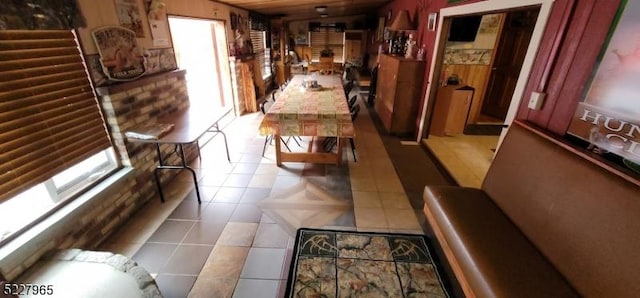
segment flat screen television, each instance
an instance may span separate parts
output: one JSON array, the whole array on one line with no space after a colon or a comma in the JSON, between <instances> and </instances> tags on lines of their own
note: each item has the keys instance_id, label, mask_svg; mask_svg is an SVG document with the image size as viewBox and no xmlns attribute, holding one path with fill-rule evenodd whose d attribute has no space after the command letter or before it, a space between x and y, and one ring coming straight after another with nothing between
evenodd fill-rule
<instances>
[{"instance_id":1,"label":"flat screen television","mask_svg":"<svg viewBox=\"0 0 640 298\"><path fill-rule=\"evenodd\" d=\"M449 33L448 41L461 42L470 42L475 41L476 35L482 18L479 14L478 16L474 16L454 17L451 22L451 25Z\"/></svg>"}]
</instances>

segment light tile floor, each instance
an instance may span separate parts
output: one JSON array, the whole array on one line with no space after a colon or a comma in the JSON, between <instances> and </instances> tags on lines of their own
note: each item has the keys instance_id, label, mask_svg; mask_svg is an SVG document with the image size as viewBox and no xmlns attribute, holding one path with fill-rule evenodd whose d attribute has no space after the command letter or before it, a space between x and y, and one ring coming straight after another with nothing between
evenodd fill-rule
<instances>
[{"instance_id":1,"label":"light tile floor","mask_svg":"<svg viewBox=\"0 0 640 298\"><path fill-rule=\"evenodd\" d=\"M182 173L165 189L166 202L161 204L157 198L144 207L115 234L102 245L101 249L123 254L133 258L152 273L165 297L281 297L284 292L296 228L303 227L385 232L424 233L410 202L364 104L355 123L357 133L356 144L358 162L354 162L350 146L345 146L342 166L286 163L279 169L275 164L274 146L270 145L265 156L261 156L265 136L259 136L257 128L263 116L259 112L236 118L224 129L228 136L232 162L227 162L222 141L216 138L206 144L201 151L202 158L193 165L197 170L202 201L199 206L195 199L191 177ZM305 150L309 138L305 138L301 148L293 142L288 143L293 150Z\"/></svg>"},{"instance_id":2,"label":"light tile floor","mask_svg":"<svg viewBox=\"0 0 640 298\"><path fill-rule=\"evenodd\" d=\"M460 186L473 187L480 188L483 180L493 159L494 153L499 137L495 136L461 135L441 137L430 135L428 139L422 140L429 148L435 156L447 170Z\"/></svg>"}]
</instances>

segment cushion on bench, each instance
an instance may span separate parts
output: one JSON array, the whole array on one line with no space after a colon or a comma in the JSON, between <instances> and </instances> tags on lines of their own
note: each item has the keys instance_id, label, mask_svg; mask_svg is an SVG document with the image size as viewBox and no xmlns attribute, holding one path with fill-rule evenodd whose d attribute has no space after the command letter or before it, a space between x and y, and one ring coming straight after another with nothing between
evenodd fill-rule
<instances>
[{"instance_id":1,"label":"cushion on bench","mask_svg":"<svg viewBox=\"0 0 640 298\"><path fill-rule=\"evenodd\" d=\"M560 273L549 263L483 191L477 189L446 186L427 186L424 193L425 213L436 233L445 253L452 254L456 264L451 264L462 287L470 287L477 297L515 297L516 292L518 297L576 297L577 295ZM451 262L452 256L447 255Z\"/></svg>"},{"instance_id":2,"label":"cushion on bench","mask_svg":"<svg viewBox=\"0 0 640 298\"><path fill-rule=\"evenodd\" d=\"M424 211L465 294L472 296L511 296L520 297L527 294L541 297L576 294L563 290L562 277L580 296L595 297L637 297L640 292L638 277L640 270L640 186L636 178L611 171L610 167L588 153L580 151L558 139L516 120L508 131L483 182L482 190L469 189L458 187L427 187L424 194L425 202ZM538 287L550 288L552 294L535 294Z\"/></svg>"},{"instance_id":3,"label":"cushion on bench","mask_svg":"<svg viewBox=\"0 0 640 298\"><path fill-rule=\"evenodd\" d=\"M539 131L515 122L510 128L490 167L482 187L485 192L581 295L592 297L638 297L640 290L640 186L605 169L589 156Z\"/></svg>"}]
</instances>

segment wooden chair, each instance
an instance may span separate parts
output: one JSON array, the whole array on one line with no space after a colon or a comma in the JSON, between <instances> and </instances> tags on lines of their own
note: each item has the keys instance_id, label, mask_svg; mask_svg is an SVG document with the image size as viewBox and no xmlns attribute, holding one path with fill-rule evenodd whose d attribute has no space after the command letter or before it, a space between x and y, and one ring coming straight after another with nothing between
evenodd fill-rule
<instances>
[{"instance_id":1,"label":"wooden chair","mask_svg":"<svg viewBox=\"0 0 640 298\"><path fill-rule=\"evenodd\" d=\"M350 111L355 107L358 96L356 95L355 95L348 100L348 105L350 109Z\"/></svg>"},{"instance_id":2,"label":"wooden chair","mask_svg":"<svg viewBox=\"0 0 640 298\"><path fill-rule=\"evenodd\" d=\"M320 74L332 74L334 71L333 67L334 65L333 61L333 57L320 57L319 59L319 63L318 67L319 67Z\"/></svg>"},{"instance_id":3,"label":"wooden chair","mask_svg":"<svg viewBox=\"0 0 640 298\"><path fill-rule=\"evenodd\" d=\"M349 94L354 87L355 85L354 81L348 81L343 87L344 89L346 99L347 98L349 98Z\"/></svg>"},{"instance_id":4,"label":"wooden chair","mask_svg":"<svg viewBox=\"0 0 640 298\"><path fill-rule=\"evenodd\" d=\"M264 116L268 110L275 102L277 93L282 91L283 87L281 87L273 90L270 97L266 97L264 101L260 103L259 108ZM263 146L262 157L265 154L267 145L273 142L274 135L267 135ZM288 151L291 152L291 150L288 146L288 142L291 137L290 137L285 141L281 136L280 139ZM294 137L294 141L300 146L297 140L296 141Z\"/></svg>"},{"instance_id":5,"label":"wooden chair","mask_svg":"<svg viewBox=\"0 0 640 298\"><path fill-rule=\"evenodd\" d=\"M370 106L374 105L376 90L377 81L378 65L377 65L372 69L371 74L371 79L370 83L368 96L367 100L367 104Z\"/></svg>"},{"instance_id":6,"label":"wooden chair","mask_svg":"<svg viewBox=\"0 0 640 298\"><path fill-rule=\"evenodd\" d=\"M355 121L360 110L360 106L356 104L357 96L355 96L348 102L353 102L354 105L350 104L350 112L352 121ZM332 152L333 148L337 143L337 137L328 137L323 142L323 147L326 152ZM352 154L355 162L357 162L355 142L353 138L349 138L350 145L352 150Z\"/></svg>"}]
</instances>

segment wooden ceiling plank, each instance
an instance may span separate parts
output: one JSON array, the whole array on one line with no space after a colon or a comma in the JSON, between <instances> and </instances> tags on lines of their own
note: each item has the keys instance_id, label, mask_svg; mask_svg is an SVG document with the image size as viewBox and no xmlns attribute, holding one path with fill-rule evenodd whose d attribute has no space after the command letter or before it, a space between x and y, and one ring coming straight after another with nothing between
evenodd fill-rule
<instances>
[{"instance_id":1,"label":"wooden ceiling plank","mask_svg":"<svg viewBox=\"0 0 640 298\"><path fill-rule=\"evenodd\" d=\"M387 0L311 0L304 1L296 0L273 0L269 1L261 0L227 0L223 1L214 1L253 11L267 15L285 15L284 19L289 19L293 18L300 19L319 18L314 8L319 5L323 5L327 6L327 13L332 17L359 15L365 14L376 9L391 1Z\"/></svg>"}]
</instances>

